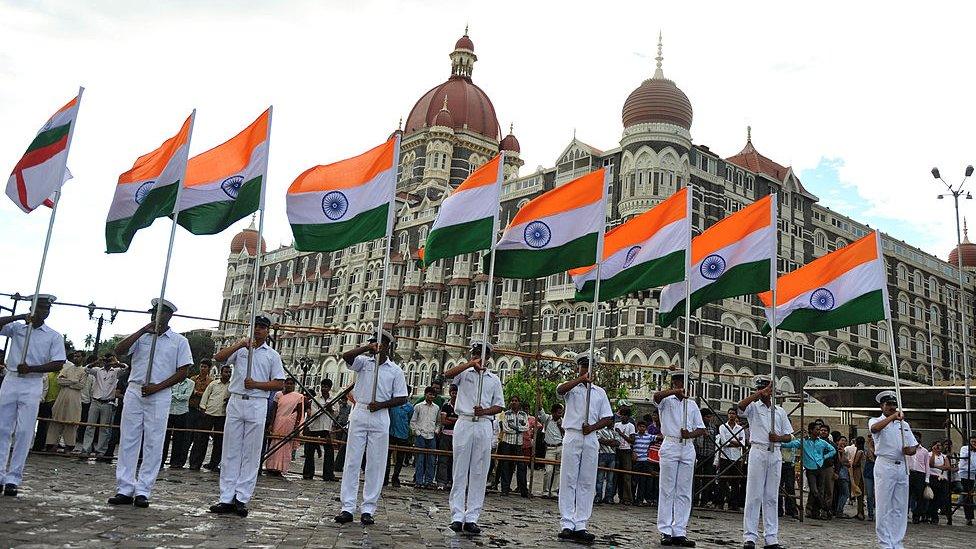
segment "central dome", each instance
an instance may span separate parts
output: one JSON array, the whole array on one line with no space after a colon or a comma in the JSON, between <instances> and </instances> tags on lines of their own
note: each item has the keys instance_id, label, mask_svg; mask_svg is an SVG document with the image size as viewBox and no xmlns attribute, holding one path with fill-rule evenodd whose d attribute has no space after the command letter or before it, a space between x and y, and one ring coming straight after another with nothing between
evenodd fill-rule
<instances>
[{"instance_id":1,"label":"central dome","mask_svg":"<svg viewBox=\"0 0 976 549\"><path fill-rule=\"evenodd\" d=\"M472 82L471 75L474 63L477 59L471 39L466 34L457 41L455 49L450 55L452 62L452 75L447 81L431 89L420 98L412 109L406 121L405 134L432 127L446 97L449 107L451 121L453 130L467 130L496 141L500 138L499 125L493 104L484 91Z\"/></svg>"},{"instance_id":2,"label":"central dome","mask_svg":"<svg viewBox=\"0 0 976 549\"><path fill-rule=\"evenodd\" d=\"M641 85L629 95L623 106L622 113L622 120L625 128L642 123L666 123L680 126L687 130L691 128L693 117L692 105L686 94L671 80L664 77L662 66L662 46L659 36L657 67L653 77L643 81Z\"/></svg>"}]
</instances>

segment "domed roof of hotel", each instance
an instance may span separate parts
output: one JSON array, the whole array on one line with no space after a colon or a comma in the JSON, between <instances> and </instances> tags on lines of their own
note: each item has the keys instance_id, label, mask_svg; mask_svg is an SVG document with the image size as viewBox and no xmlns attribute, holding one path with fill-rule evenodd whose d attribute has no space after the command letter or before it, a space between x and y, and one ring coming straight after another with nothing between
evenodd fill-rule
<instances>
[{"instance_id":1,"label":"domed roof of hotel","mask_svg":"<svg viewBox=\"0 0 976 549\"><path fill-rule=\"evenodd\" d=\"M622 113L622 121L625 128L641 123L664 123L673 124L690 130L693 119L693 111L691 103L687 96L672 80L665 78L662 66L663 57L662 53L663 47L659 34L657 65L656 70L652 78L645 80L629 95L623 106Z\"/></svg>"}]
</instances>

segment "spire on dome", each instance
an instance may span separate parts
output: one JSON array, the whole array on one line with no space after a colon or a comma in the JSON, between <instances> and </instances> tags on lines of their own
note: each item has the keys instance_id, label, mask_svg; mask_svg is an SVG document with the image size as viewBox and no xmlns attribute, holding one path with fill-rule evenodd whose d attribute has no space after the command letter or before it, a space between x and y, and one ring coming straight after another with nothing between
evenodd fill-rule
<instances>
[{"instance_id":1,"label":"spire on dome","mask_svg":"<svg viewBox=\"0 0 976 549\"><path fill-rule=\"evenodd\" d=\"M455 49L450 55L452 63L452 76L466 78L470 79L473 71L473 65L477 61L477 57L474 52L474 47L473 42L468 35L468 28L466 24L464 35L455 43Z\"/></svg>"},{"instance_id":2,"label":"spire on dome","mask_svg":"<svg viewBox=\"0 0 976 549\"><path fill-rule=\"evenodd\" d=\"M963 239L962 243L966 244L970 244L971 243L968 238L968 229L967 220L964 216L963 223Z\"/></svg>"},{"instance_id":3,"label":"spire on dome","mask_svg":"<svg viewBox=\"0 0 976 549\"><path fill-rule=\"evenodd\" d=\"M751 143L751 125L747 125L747 143Z\"/></svg>"},{"instance_id":4,"label":"spire on dome","mask_svg":"<svg viewBox=\"0 0 976 549\"><path fill-rule=\"evenodd\" d=\"M446 93L444 96L442 108L441 110L446 111L448 111L448 96Z\"/></svg>"},{"instance_id":5,"label":"spire on dome","mask_svg":"<svg viewBox=\"0 0 976 549\"><path fill-rule=\"evenodd\" d=\"M663 42L662 33L659 29L659 38L657 47L656 68L653 78L661 79L665 78L664 75L662 66L663 64Z\"/></svg>"},{"instance_id":6,"label":"spire on dome","mask_svg":"<svg viewBox=\"0 0 976 549\"><path fill-rule=\"evenodd\" d=\"M255 221L256 213L252 213L250 220L250 223L248 229L252 230L256 230L255 223Z\"/></svg>"}]
</instances>

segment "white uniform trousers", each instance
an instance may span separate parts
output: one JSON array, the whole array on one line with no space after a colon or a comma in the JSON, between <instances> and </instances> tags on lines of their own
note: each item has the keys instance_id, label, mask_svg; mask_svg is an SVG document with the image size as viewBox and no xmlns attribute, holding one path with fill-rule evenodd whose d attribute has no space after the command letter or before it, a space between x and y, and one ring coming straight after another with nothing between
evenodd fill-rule
<instances>
[{"instance_id":1,"label":"white uniform trousers","mask_svg":"<svg viewBox=\"0 0 976 549\"><path fill-rule=\"evenodd\" d=\"M758 532L760 510L763 518L765 545L778 544L778 497L782 466L782 455L780 449L775 447L769 452L768 445L754 444L749 454L743 523L743 541L758 543L759 539Z\"/></svg>"},{"instance_id":2,"label":"white uniform trousers","mask_svg":"<svg viewBox=\"0 0 976 549\"><path fill-rule=\"evenodd\" d=\"M453 476L450 500L452 520L464 523L477 523L484 503L488 469L490 461L493 432L492 421L486 417L481 417L477 422L465 417L459 417L455 425L453 435Z\"/></svg>"},{"instance_id":3,"label":"white uniform trousers","mask_svg":"<svg viewBox=\"0 0 976 549\"><path fill-rule=\"evenodd\" d=\"M877 456L873 475L874 479L876 510L875 517L877 538L881 549L903 549L903 540L906 532L909 500L909 478L904 460L894 461L885 457Z\"/></svg>"},{"instance_id":4,"label":"white uniform trousers","mask_svg":"<svg viewBox=\"0 0 976 549\"><path fill-rule=\"evenodd\" d=\"M683 443L666 439L660 449L659 505L658 510L658 529L660 533L674 537L686 537L687 527L691 511L691 500L696 453L692 440L688 439Z\"/></svg>"},{"instance_id":5,"label":"white uniform trousers","mask_svg":"<svg viewBox=\"0 0 976 549\"><path fill-rule=\"evenodd\" d=\"M263 439L269 401L263 397L252 397L245 399L239 395L233 394L228 398L223 435L220 469L220 502L230 504L235 498L242 503L249 502L253 494L260 466Z\"/></svg>"},{"instance_id":6,"label":"white uniform trousers","mask_svg":"<svg viewBox=\"0 0 976 549\"><path fill-rule=\"evenodd\" d=\"M580 430L566 428L563 440L558 500L561 517L561 528L573 530L585 530L592 511L597 471L599 442L595 432L585 437Z\"/></svg>"},{"instance_id":7,"label":"white uniform trousers","mask_svg":"<svg viewBox=\"0 0 976 549\"><path fill-rule=\"evenodd\" d=\"M146 397L141 396L141 387L136 384L129 384L124 396L120 430L120 440L116 470L117 484L117 493L129 496L150 496L162 463L162 452L171 401L171 390L167 389ZM140 449L142 457L141 465L139 465Z\"/></svg>"},{"instance_id":8,"label":"white uniform trousers","mask_svg":"<svg viewBox=\"0 0 976 549\"><path fill-rule=\"evenodd\" d=\"M9 375L0 386L0 484L12 484L17 485L21 483L25 464L33 439L43 385L43 379L39 377L33 378L24 378ZM11 444L14 450L11 455Z\"/></svg>"},{"instance_id":9,"label":"white uniform trousers","mask_svg":"<svg viewBox=\"0 0 976 549\"><path fill-rule=\"evenodd\" d=\"M363 455L366 454L366 466L361 513L374 514L381 491L388 457L390 415L386 409L371 413L365 404L357 403L350 414L345 459L341 484L341 498L342 510L354 514L357 506L360 471Z\"/></svg>"}]
</instances>

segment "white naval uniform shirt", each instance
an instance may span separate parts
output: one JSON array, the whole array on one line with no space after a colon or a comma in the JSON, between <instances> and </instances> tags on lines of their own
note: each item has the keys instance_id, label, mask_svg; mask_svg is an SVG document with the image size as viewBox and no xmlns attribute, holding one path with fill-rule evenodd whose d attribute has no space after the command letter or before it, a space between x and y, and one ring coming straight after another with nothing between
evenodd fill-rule
<instances>
[{"instance_id":1,"label":"white naval uniform shirt","mask_svg":"<svg viewBox=\"0 0 976 549\"><path fill-rule=\"evenodd\" d=\"M912 447L918 444L907 421L894 420L879 432L871 434L875 444L875 457L881 457L898 462L911 458L911 456L904 456L903 447ZM882 416L870 419L868 423L869 429L878 422L886 418L883 414ZM899 427L904 433L904 444L902 440L902 435L899 431Z\"/></svg>"},{"instance_id":2,"label":"white naval uniform shirt","mask_svg":"<svg viewBox=\"0 0 976 549\"><path fill-rule=\"evenodd\" d=\"M658 410L661 422L661 433L667 437L672 437L681 438L683 411L685 404L674 395L669 395L658 404ZM699 409L695 401L686 398L687 406L687 417L685 429L689 431L693 431L700 428L704 430L705 426Z\"/></svg>"},{"instance_id":3,"label":"white naval uniform shirt","mask_svg":"<svg viewBox=\"0 0 976 549\"><path fill-rule=\"evenodd\" d=\"M251 367L251 379L258 382L265 382L273 380L283 380L287 377L284 370L280 354L265 343L254 350ZM260 389L245 389L244 381L247 376L247 368L248 356L250 349L243 347L234 352L228 359L227 363L232 365L232 372L229 384L229 390L230 394L245 395L254 398L268 398L272 392Z\"/></svg>"},{"instance_id":4,"label":"white naval uniform shirt","mask_svg":"<svg viewBox=\"0 0 976 549\"><path fill-rule=\"evenodd\" d=\"M158 337L153 360L152 377L148 382L154 384L162 382L174 374L178 368L189 365L193 363L191 351L187 338L174 332L171 328ZM132 356L129 382L141 385L147 384L146 375L153 334L144 334L136 340L130 350Z\"/></svg>"},{"instance_id":5,"label":"white naval uniform shirt","mask_svg":"<svg viewBox=\"0 0 976 549\"><path fill-rule=\"evenodd\" d=\"M745 410L741 412L748 421L750 428L751 443L763 446L769 446L770 422L770 407L758 400L751 403ZM777 405L775 409L775 434L780 435L792 434L793 429L785 412L782 407ZM772 443L775 448L779 447L781 443Z\"/></svg>"},{"instance_id":6,"label":"white naval uniform shirt","mask_svg":"<svg viewBox=\"0 0 976 549\"><path fill-rule=\"evenodd\" d=\"M384 402L396 397L408 397L404 373L398 365L388 358L386 362L380 366L376 392L376 402ZM357 372L353 394L356 404L368 404L373 401L372 390L376 359L372 356L363 354L356 357L352 364L348 366L350 370Z\"/></svg>"},{"instance_id":7,"label":"white naval uniform shirt","mask_svg":"<svg viewBox=\"0 0 976 549\"><path fill-rule=\"evenodd\" d=\"M584 382L562 395L556 395L565 401L565 411L562 424L564 430L581 430L585 419L585 423L591 426L606 417L612 417L613 413L608 398L604 389L594 384L589 384L590 400L588 414L584 419L587 389ZM596 435L595 431L589 435Z\"/></svg>"},{"instance_id":8,"label":"white naval uniform shirt","mask_svg":"<svg viewBox=\"0 0 976 549\"><path fill-rule=\"evenodd\" d=\"M64 337L59 333L43 323L41 326L32 330L26 360L26 364L30 366L40 366L50 362L67 360L64 348ZM39 373L19 374L17 370L23 351L24 340L28 329L27 324L22 322L11 322L0 329L0 335L8 337L6 356L6 377L11 378L42 379L47 373Z\"/></svg>"},{"instance_id":9,"label":"white naval uniform shirt","mask_svg":"<svg viewBox=\"0 0 976 549\"><path fill-rule=\"evenodd\" d=\"M477 398L479 373L472 367L459 374L453 379L452 384L458 387L458 393L454 409L459 417L469 418L473 416ZM496 374L486 370L483 374L482 391L480 406L486 409L494 406L505 407L503 389L500 380Z\"/></svg>"}]
</instances>

